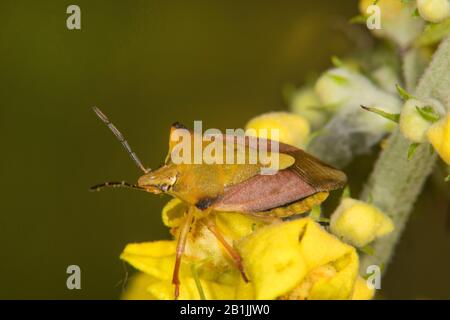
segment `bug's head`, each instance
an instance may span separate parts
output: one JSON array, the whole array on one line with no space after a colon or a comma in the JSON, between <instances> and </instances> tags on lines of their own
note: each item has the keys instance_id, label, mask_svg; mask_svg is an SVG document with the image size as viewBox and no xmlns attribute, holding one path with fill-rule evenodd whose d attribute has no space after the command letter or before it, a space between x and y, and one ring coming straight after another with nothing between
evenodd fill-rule
<instances>
[{"instance_id":1,"label":"bug's head","mask_svg":"<svg viewBox=\"0 0 450 320\"><path fill-rule=\"evenodd\" d=\"M177 169L173 166L169 166L165 165L158 169L145 174L138 179L138 186L145 189L150 192L156 194L169 192L177 180L178 173Z\"/></svg>"}]
</instances>

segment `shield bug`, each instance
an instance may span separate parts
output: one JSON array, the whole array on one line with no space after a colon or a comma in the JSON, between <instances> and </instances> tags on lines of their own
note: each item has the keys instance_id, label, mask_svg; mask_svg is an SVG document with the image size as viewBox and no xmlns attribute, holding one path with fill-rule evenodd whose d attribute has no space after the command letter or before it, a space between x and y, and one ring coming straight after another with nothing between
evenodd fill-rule
<instances>
[{"instance_id":1,"label":"shield bug","mask_svg":"<svg viewBox=\"0 0 450 320\"><path fill-rule=\"evenodd\" d=\"M278 171L272 174L261 174L264 165L259 162L236 164L224 161L216 163L177 162L173 159L177 138L184 132L194 142L199 137L178 123L172 125L170 133L169 152L163 165L155 171L144 167L121 133L98 108L94 107L94 111L111 130L128 152L135 163L144 173L138 180L137 185L124 182L108 182L93 186L91 191L97 191L107 187L126 187L156 194L168 194L183 201L189 208L185 214L184 221L179 229L176 257L172 281L175 287L175 299L179 293L179 269L189 231L194 218L203 220L206 225L232 258L243 277L247 281L240 255L223 237L212 219L208 218L211 212L237 212L251 216L282 218L306 212L326 199L330 191L343 187L346 183L346 176L343 172L328 165L298 148L271 140L246 136L242 137L224 134L216 135L207 142L201 142L200 148L203 152L214 142L228 143L234 147L226 150L236 156L250 157L249 153L265 148L273 150L272 146L277 145L276 155L279 162Z\"/></svg>"}]
</instances>

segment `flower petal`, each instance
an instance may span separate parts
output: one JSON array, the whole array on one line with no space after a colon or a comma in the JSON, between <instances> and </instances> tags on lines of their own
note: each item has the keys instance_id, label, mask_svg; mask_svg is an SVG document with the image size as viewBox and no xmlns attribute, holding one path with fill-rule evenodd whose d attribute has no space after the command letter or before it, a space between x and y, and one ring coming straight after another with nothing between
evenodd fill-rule
<instances>
[{"instance_id":1,"label":"flower petal","mask_svg":"<svg viewBox=\"0 0 450 320\"><path fill-rule=\"evenodd\" d=\"M362 277L358 277L356 281L352 296L352 300L370 300L373 298L374 294L374 289L369 288L366 282Z\"/></svg>"},{"instance_id":2,"label":"flower petal","mask_svg":"<svg viewBox=\"0 0 450 320\"><path fill-rule=\"evenodd\" d=\"M157 298L148 292L147 289L150 285L158 281L155 278L144 273L139 272L131 277L127 286L126 290L121 294L121 299L126 300L153 300Z\"/></svg>"},{"instance_id":3,"label":"flower petal","mask_svg":"<svg viewBox=\"0 0 450 320\"><path fill-rule=\"evenodd\" d=\"M202 279L200 279L206 300L228 300L234 298L235 290L234 286L219 283ZM147 289L148 292L157 299L162 300L174 300L174 288L170 280L156 282L150 285ZM200 295L198 289L193 278L189 277L183 277L181 280L180 293L178 299L181 300L200 300Z\"/></svg>"},{"instance_id":4,"label":"flower petal","mask_svg":"<svg viewBox=\"0 0 450 320\"><path fill-rule=\"evenodd\" d=\"M184 202L176 198L173 198L165 205L162 211L162 218L164 225L170 228L176 227L180 226L188 209L188 205Z\"/></svg>"},{"instance_id":5,"label":"flower petal","mask_svg":"<svg viewBox=\"0 0 450 320\"><path fill-rule=\"evenodd\" d=\"M432 125L428 131L427 134L428 139L443 160L448 164L450 164L450 113L448 115Z\"/></svg>"},{"instance_id":6,"label":"flower petal","mask_svg":"<svg viewBox=\"0 0 450 320\"><path fill-rule=\"evenodd\" d=\"M257 219L241 213L229 212L216 212L216 223L219 229L224 236L231 239L236 240L240 239L248 235L257 229L265 224L265 223Z\"/></svg>"},{"instance_id":7,"label":"flower petal","mask_svg":"<svg viewBox=\"0 0 450 320\"><path fill-rule=\"evenodd\" d=\"M137 269L149 275L159 279L171 279L174 266L174 262L176 243L175 241L155 241L153 242L137 243L129 244L126 246L120 257L123 260L127 262Z\"/></svg>"},{"instance_id":8,"label":"flower petal","mask_svg":"<svg viewBox=\"0 0 450 320\"><path fill-rule=\"evenodd\" d=\"M334 263L332 263L337 270L337 272L333 277L329 278L324 277L317 281L312 287L308 297L309 300L328 299L339 300L348 299L352 296L355 281L358 271L358 257L355 250L351 250L350 252Z\"/></svg>"},{"instance_id":9,"label":"flower petal","mask_svg":"<svg viewBox=\"0 0 450 320\"><path fill-rule=\"evenodd\" d=\"M307 291L311 298L320 299L332 297L349 298L352 292L358 269L358 258L354 248L341 242L335 237L327 232L318 224L309 218L306 218L272 225L262 228L240 242L239 248L243 258L246 271L249 275L256 299L275 299L284 296L301 285L304 280L311 281L311 292ZM336 275L325 281L312 281L306 277L316 268L327 265L332 266L336 271Z\"/></svg>"},{"instance_id":10,"label":"flower petal","mask_svg":"<svg viewBox=\"0 0 450 320\"><path fill-rule=\"evenodd\" d=\"M292 289L304 278L307 272L307 265L300 251L299 244L299 236L303 234L303 229L306 225L306 221L304 219L295 221L273 225L261 229L247 238L238 246L242 255L246 272L250 279L254 289L256 299L274 299Z\"/></svg>"}]
</instances>

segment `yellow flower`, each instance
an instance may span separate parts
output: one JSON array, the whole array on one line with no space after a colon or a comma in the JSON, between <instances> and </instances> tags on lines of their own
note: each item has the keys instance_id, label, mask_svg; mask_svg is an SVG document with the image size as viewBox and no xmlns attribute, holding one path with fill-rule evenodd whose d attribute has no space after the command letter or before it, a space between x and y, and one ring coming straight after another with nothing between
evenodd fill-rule
<instances>
[{"instance_id":1,"label":"yellow flower","mask_svg":"<svg viewBox=\"0 0 450 320\"><path fill-rule=\"evenodd\" d=\"M165 225L170 228L179 227L182 223L184 219L184 216L188 209L187 204L176 198L173 198L165 205L162 211L162 220Z\"/></svg>"},{"instance_id":2,"label":"yellow flower","mask_svg":"<svg viewBox=\"0 0 450 320\"><path fill-rule=\"evenodd\" d=\"M370 300L373 298L374 294L374 289L368 286L366 280L359 276L356 281L354 289L352 296L352 300Z\"/></svg>"},{"instance_id":3,"label":"yellow flower","mask_svg":"<svg viewBox=\"0 0 450 320\"><path fill-rule=\"evenodd\" d=\"M428 139L440 156L447 164L450 164L450 113L444 117L440 120L432 125L428 131L427 134Z\"/></svg>"},{"instance_id":4,"label":"yellow flower","mask_svg":"<svg viewBox=\"0 0 450 320\"><path fill-rule=\"evenodd\" d=\"M120 257L123 261L124 260L130 264L135 268L157 279L171 279L174 262L174 258L176 245L175 241L162 240L164 241L159 241L140 243L133 243L126 246Z\"/></svg>"},{"instance_id":5,"label":"yellow flower","mask_svg":"<svg viewBox=\"0 0 450 320\"><path fill-rule=\"evenodd\" d=\"M342 242L326 231L310 217L286 222L278 221L270 225L241 214L229 212L230 213L212 213L212 217L220 231L230 244L235 244L242 257L246 274L251 280L246 284L233 262L200 218L193 225L186 244L186 251L181 262L180 277L181 284L179 299L351 299L368 299L372 297L358 281L358 257L354 248ZM121 298L125 299L174 299L174 289L172 280L175 258L176 240L170 241L165 240L127 245L120 257L139 271ZM172 200L163 209L163 222L171 228L177 228L186 208L184 203L179 200Z\"/></svg>"},{"instance_id":6,"label":"yellow flower","mask_svg":"<svg viewBox=\"0 0 450 320\"><path fill-rule=\"evenodd\" d=\"M330 227L331 232L348 243L359 247L363 247L373 241L375 238L384 236L392 231L394 227L392 220L377 208L367 203L349 198L344 198L339 206L331 216Z\"/></svg>"},{"instance_id":7,"label":"yellow flower","mask_svg":"<svg viewBox=\"0 0 450 320\"><path fill-rule=\"evenodd\" d=\"M126 290L122 293L121 299L126 300L152 300L157 299L153 295L148 292L147 289L150 285L157 281L155 278L144 273L139 272L131 277L128 282Z\"/></svg>"},{"instance_id":8,"label":"yellow flower","mask_svg":"<svg viewBox=\"0 0 450 320\"><path fill-rule=\"evenodd\" d=\"M269 113L263 114L252 119L246 124L246 129L252 129L259 130L264 129L268 130L268 139L274 139L277 137L270 137L270 129L279 129L279 136L278 141L295 146L300 147L304 146L307 142L310 132L310 126L307 120L302 116L286 112L271 112ZM258 132L256 132L257 136Z\"/></svg>"},{"instance_id":9,"label":"yellow flower","mask_svg":"<svg viewBox=\"0 0 450 320\"><path fill-rule=\"evenodd\" d=\"M120 258L129 263L141 272L145 273L146 277L138 275L137 282L131 282L130 291L124 294L123 298L135 299L143 297L165 300L168 299L174 299L174 288L171 281L175 258L176 241L157 241L144 243L127 245ZM234 297L235 285L240 276L235 270L229 270L228 272L220 273L209 272L209 278L200 273L199 280L206 299L231 299ZM184 260L180 273L181 285L179 299L187 299L192 300L201 298L199 289L196 283L194 276L190 267L193 262Z\"/></svg>"},{"instance_id":10,"label":"yellow flower","mask_svg":"<svg viewBox=\"0 0 450 320\"><path fill-rule=\"evenodd\" d=\"M263 227L245 238L237 245L243 258L245 269L250 279L250 283L246 284L241 283L237 291L236 297L246 299L348 299L352 297L358 273L358 257L354 248L341 242L335 237L327 232L311 218L304 218Z\"/></svg>"}]
</instances>

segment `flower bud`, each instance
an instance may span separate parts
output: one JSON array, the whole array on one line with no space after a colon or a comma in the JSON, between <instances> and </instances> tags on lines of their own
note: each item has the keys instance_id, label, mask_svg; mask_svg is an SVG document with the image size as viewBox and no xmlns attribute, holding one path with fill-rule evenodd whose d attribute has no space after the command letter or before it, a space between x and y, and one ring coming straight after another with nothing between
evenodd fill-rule
<instances>
[{"instance_id":1,"label":"flower bud","mask_svg":"<svg viewBox=\"0 0 450 320\"><path fill-rule=\"evenodd\" d=\"M434 23L438 23L449 17L450 17L450 0L417 0L417 5L420 16L425 20Z\"/></svg>"},{"instance_id":2,"label":"flower bud","mask_svg":"<svg viewBox=\"0 0 450 320\"><path fill-rule=\"evenodd\" d=\"M401 112L399 126L400 124L400 129L404 136L412 142L417 143L421 143L426 141L426 135L427 131L431 126L433 122L425 117L420 113L418 109L428 109L432 110L434 114L438 117L442 113L443 107L437 102L433 101L429 101L425 102L412 98L407 100L403 107Z\"/></svg>"},{"instance_id":3,"label":"flower bud","mask_svg":"<svg viewBox=\"0 0 450 320\"><path fill-rule=\"evenodd\" d=\"M353 82L353 78L349 78L353 74L342 68L337 69L333 69L326 72L320 77L316 83L315 87L315 91L320 100L323 105L332 106L337 106L342 104L349 100L352 96Z\"/></svg>"},{"instance_id":4,"label":"flower bud","mask_svg":"<svg viewBox=\"0 0 450 320\"><path fill-rule=\"evenodd\" d=\"M424 107L425 105L424 103L416 99L408 99L404 105L400 117L400 129L404 136L411 141L415 143L420 143L425 141L427 131L431 125L431 123L423 118L418 112L417 108Z\"/></svg>"},{"instance_id":5,"label":"flower bud","mask_svg":"<svg viewBox=\"0 0 450 320\"><path fill-rule=\"evenodd\" d=\"M305 145L308 139L310 131L310 126L307 120L302 116L286 112L271 112L263 114L252 119L246 124L246 129L253 129L258 130L263 129L267 129L269 134L267 138L271 139L270 132L271 129L279 129L279 141L288 144L299 147L301 147Z\"/></svg>"},{"instance_id":6,"label":"flower bud","mask_svg":"<svg viewBox=\"0 0 450 320\"><path fill-rule=\"evenodd\" d=\"M363 247L373 241L375 238L383 236L391 232L394 228L392 220L388 217L376 207L365 202L349 198L344 198L339 206L331 216L330 227L332 233L341 238L348 243L359 247Z\"/></svg>"},{"instance_id":7,"label":"flower bud","mask_svg":"<svg viewBox=\"0 0 450 320\"><path fill-rule=\"evenodd\" d=\"M326 110L321 107L321 103L317 96L312 88L304 88L295 92L292 97L290 108L292 112L301 116L307 119L313 128L317 129L323 126L327 119Z\"/></svg>"}]
</instances>

